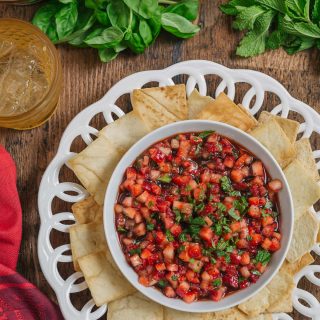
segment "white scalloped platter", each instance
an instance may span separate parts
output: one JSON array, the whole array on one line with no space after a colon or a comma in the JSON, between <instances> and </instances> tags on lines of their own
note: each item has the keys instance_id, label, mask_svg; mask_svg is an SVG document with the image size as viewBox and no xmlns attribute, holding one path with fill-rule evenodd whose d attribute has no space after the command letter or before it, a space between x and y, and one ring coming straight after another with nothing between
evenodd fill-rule
<instances>
[{"instance_id":1,"label":"white scalloped platter","mask_svg":"<svg viewBox=\"0 0 320 320\"><path fill-rule=\"evenodd\" d=\"M72 259L68 239L63 245L55 246L50 232L56 230L63 233L68 233L68 229L74 218L72 212L63 212L53 213L52 207L55 198L70 204L84 199L87 195L86 190L79 184L72 182L60 181L59 173L66 164L67 160L76 154L71 151L71 146L75 139L81 138L88 146L92 141L91 135L97 136L98 130L90 124L95 115L102 114L108 124L114 121L113 115L120 117L125 114L116 104L119 98L137 88L141 88L150 82L157 82L159 86L174 85L174 78L186 79L186 86L188 96L197 85L200 95L210 95L214 97L224 90L233 101L238 92L240 83L246 85L247 90L240 102L254 115L264 108L267 94L272 93L279 102L271 109L269 104L267 110L286 118L292 113L299 114L302 119L299 132L301 136L309 138L313 133L320 136L320 115L308 105L292 97L280 83L265 74L251 70L234 70L209 61L197 60L192 60L179 63L162 70L153 70L136 73L121 80L110 89L103 98L80 112L70 123L62 136L58 152L44 173L40 186L38 198L38 205L41 222L38 240L38 256L43 273L56 294L62 313L67 320L97 320L107 312L107 305L97 308L90 297L80 309L75 307L74 300L70 296L76 293L87 297L87 286L80 272L74 272L71 265ZM320 320L320 304L316 297L310 293L297 287L294 291L293 298L293 306L301 315L314 320ZM320 286L320 279L316 275L320 270L320 265L310 265L301 270L295 277L296 285L304 277L315 286ZM212 92L208 92L207 88L208 80L211 76L219 78L219 82ZM69 264L71 273L66 277L61 275L58 265ZM292 319L288 314L273 314L273 320L283 320ZM313 252L320 257L320 242L313 247ZM315 150L313 154L315 159L320 158L320 150ZM313 211L315 215L320 221L320 212ZM320 170L320 161L317 166Z\"/></svg>"}]
</instances>

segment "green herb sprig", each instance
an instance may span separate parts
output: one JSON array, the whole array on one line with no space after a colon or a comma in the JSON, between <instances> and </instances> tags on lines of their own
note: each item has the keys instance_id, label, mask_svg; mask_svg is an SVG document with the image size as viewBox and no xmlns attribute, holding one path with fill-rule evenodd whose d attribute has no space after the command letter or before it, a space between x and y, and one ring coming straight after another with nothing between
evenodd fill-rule
<instances>
[{"instance_id":1,"label":"green herb sprig","mask_svg":"<svg viewBox=\"0 0 320 320\"><path fill-rule=\"evenodd\" d=\"M244 57L249 57L258 55L268 50L283 47L288 54L293 54L300 51L314 47L320 48L320 0L232 0L227 3L220 6L221 11L226 14L234 16L233 28L240 31L245 30L247 31L236 50L237 55Z\"/></svg>"},{"instance_id":2,"label":"green herb sprig","mask_svg":"<svg viewBox=\"0 0 320 320\"><path fill-rule=\"evenodd\" d=\"M185 39L193 37L200 29L198 25L191 23L198 17L199 0L50 0L38 9L31 22L41 29L55 44L66 43L78 47L91 47L97 49L101 61L108 62L116 58L118 54L128 48L135 53L141 53L155 41L162 28L177 37Z\"/></svg>"}]
</instances>

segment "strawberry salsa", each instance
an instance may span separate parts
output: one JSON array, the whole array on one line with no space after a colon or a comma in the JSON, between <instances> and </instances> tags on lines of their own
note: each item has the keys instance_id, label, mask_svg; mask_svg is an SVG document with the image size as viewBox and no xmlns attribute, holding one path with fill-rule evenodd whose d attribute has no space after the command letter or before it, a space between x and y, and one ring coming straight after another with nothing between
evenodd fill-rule
<instances>
[{"instance_id":1,"label":"strawberry salsa","mask_svg":"<svg viewBox=\"0 0 320 320\"><path fill-rule=\"evenodd\" d=\"M271 180L262 162L249 152L231 140L212 131L180 134L163 140L148 148L127 170L123 181L119 189L118 201L115 205L115 222L122 248L128 262L137 273L141 285L158 287L167 297L183 299L187 304L197 300L210 299L217 302L228 294L247 287L256 282L265 270L273 252L279 250L281 237L278 221L277 198L276 193L283 187L280 180Z\"/></svg>"}]
</instances>

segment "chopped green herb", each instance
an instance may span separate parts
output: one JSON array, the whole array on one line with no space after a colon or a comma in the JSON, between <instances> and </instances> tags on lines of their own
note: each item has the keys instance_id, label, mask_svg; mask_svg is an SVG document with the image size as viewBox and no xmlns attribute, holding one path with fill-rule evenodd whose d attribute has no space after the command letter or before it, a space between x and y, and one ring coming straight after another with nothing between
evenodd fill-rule
<instances>
[{"instance_id":1,"label":"chopped green herb","mask_svg":"<svg viewBox=\"0 0 320 320\"><path fill-rule=\"evenodd\" d=\"M254 270L250 272L255 275L259 275L260 277L261 273L257 270Z\"/></svg>"},{"instance_id":2,"label":"chopped green herb","mask_svg":"<svg viewBox=\"0 0 320 320\"><path fill-rule=\"evenodd\" d=\"M249 235L245 238L249 241L251 241L252 240L252 236L250 235Z\"/></svg>"},{"instance_id":3,"label":"chopped green herb","mask_svg":"<svg viewBox=\"0 0 320 320\"><path fill-rule=\"evenodd\" d=\"M219 279L215 279L212 283L212 284L214 287L218 287L222 285L222 281L221 278L217 278Z\"/></svg>"},{"instance_id":4,"label":"chopped green herb","mask_svg":"<svg viewBox=\"0 0 320 320\"><path fill-rule=\"evenodd\" d=\"M187 239L186 233L182 232L179 236L179 240L180 242L184 242L188 240Z\"/></svg>"},{"instance_id":5,"label":"chopped green herb","mask_svg":"<svg viewBox=\"0 0 320 320\"><path fill-rule=\"evenodd\" d=\"M171 234L170 230L166 230L166 236L168 241L170 242L174 241L174 236Z\"/></svg>"},{"instance_id":6,"label":"chopped green herb","mask_svg":"<svg viewBox=\"0 0 320 320\"><path fill-rule=\"evenodd\" d=\"M173 211L175 215L175 220L178 224L180 222L182 218L182 214L181 213L178 209L174 208L173 207Z\"/></svg>"},{"instance_id":7,"label":"chopped green herb","mask_svg":"<svg viewBox=\"0 0 320 320\"><path fill-rule=\"evenodd\" d=\"M153 224L149 222L147 222L147 230L150 231L154 230L154 226L155 228L154 224Z\"/></svg>"},{"instance_id":8,"label":"chopped green herb","mask_svg":"<svg viewBox=\"0 0 320 320\"><path fill-rule=\"evenodd\" d=\"M225 226L224 224L223 229L228 233L232 232L232 231L226 224Z\"/></svg>"},{"instance_id":9,"label":"chopped green herb","mask_svg":"<svg viewBox=\"0 0 320 320\"><path fill-rule=\"evenodd\" d=\"M216 259L212 257L210 259L211 264L215 264L216 263Z\"/></svg>"},{"instance_id":10,"label":"chopped green herb","mask_svg":"<svg viewBox=\"0 0 320 320\"><path fill-rule=\"evenodd\" d=\"M199 136L202 140L203 139L209 136L213 133L214 133L214 131L208 130L209 131L204 131L198 134L198 138Z\"/></svg>"},{"instance_id":11,"label":"chopped green herb","mask_svg":"<svg viewBox=\"0 0 320 320\"><path fill-rule=\"evenodd\" d=\"M170 183L172 181L172 177L168 174L164 174L160 176L156 179L159 181L165 183Z\"/></svg>"},{"instance_id":12,"label":"chopped green herb","mask_svg":"<svg viewBox=\"0 0 320 320\"><path fill-rule=\"evenodd\" d=\"M217 249L220 250L225 250L228 244L228 242L226 241L223 240L225 239L220 239L217 245Z\"/></svg>"},{"instance_id":13,"label":"chopped green herb","mask_svg":"<svg viewBox=\"0 0 320 320\"><path fill-rule=\"evenodd\" d=\"M226 211L226 206L223 204L219 202L219 203L216 204L219 211L224 212Z\"/></svg>"},{"instance_id":14,"label":"chopped green herb","mask_svg":"<svg viewBox=\"0 0 320 320\"><path fill-rule=\"evenodd\" d=\"M256 263L259 262L260 262L264 265L266 265L270 260L271 259L271 255L268 251L264 250L259 250L254 260Z\"/></svg>"},{"instance_id":15,"label":"chopped green herb","mask_svg":"<svg viewBox=\"0 0 320 320\"><path fill-rule=\"evenodd\" d=\"M117 231L123 233L127 232L127 231L124 227L120 226L118 226Z\"/></svg>"},{"instance_id":16,"label":"chopped green herb","mask_svg":"<svg viewBox=\"0 0 320 320\"><path fill-rule=\"evenodd\" d=\"M168 283L167 282L167 281L162 279L160 280L159 280L157 284L158 284L159 287L164 288L166 287Z\"/></svg>"},{"instance_id":17,"label":"chopped green herb","mask_svg":"<svg viewBox=\"0 0 320 320\"><path fill-rule=\"evenodd\" d=\"M267 200L265 205L264 208L267 209L271 209L273 207L273 203L269 200Z\"/></svg>"},{"instance_id":18,"label":"chopped green herb","mask_svg":"<svg viewBox=\"0 0 320 320\"><path fill-rule=\"evenodd\" d=\"M245 197L242 196L240 199L236 199L233 204L236 209L242 214L245 212L248 207L248 203Z\"/></svg>"},{"instance_id":19,"label":"chopped green herb","mask_svg":"<svg viewBox=\"0 0 320 320\"><path fill-rule=\"evenodd\" d=\"M205 204L203 203L198 204L200 205L195 206L195 211L198 212L203 210L205 206Z\"/></svg>"},{"instance_id":20,"label":"chopped green herb","mask_svg":"<svg viewBox=\"0 0 320 320\"><path fill-rule=\"evenodd\" d=\"M199 217L194 218L189 222L193 225L198 225L202 226L206 224L204 218L199 216Z\"/></svg>"},{"instance_id":21,"label":"chopped green herb","mask_svg":"<svg viewBox=\"0 0 320 320\"><path fill-rule=\"evenodd\" d=\"M234 208L231 208L228 212L229 215L234 219L238 221L241 219L236 213Z\"/></svg>"},{"instance_id":22,"label":"chopped green herb","mask_svg":"<svg viewBox=\"0 0 320 320\"><path fill-rule=\"evenodd\" d=\"M141 248L135 248L137 249L133 249L129 250L129 254L132 255L137 254L141 254Z\"/></svg>"},{"instance_id":23,"label":"chopped green herb","mask_svg":"<svg viewBox=\"0 0 320 320\"><path fill-rule=\"evenodd\" d=\"M214 230L216 235L220 236L222 233L222 225L218 223L214 225Z\"/></svg>"},{"instance_id":24,"label":"chopped green herb","mask_svg":"<svg viewBox=\"0 0 320 320\"><path fill-rule=\"evenodd\" d=\"M148 209L149 208L152 208L154 206L154 202L153 201L149 201L147 204Z\"/></svg>"},{"instance_id":25,"label":"chopped green herb","mask_svg":"<svg viewBox=\"0 0 320 320\"><path fill-rule=\"evenodd\" d=\"M178 280L178 276L176 275L172 275L171 279L174 281Z\"/></svg>"},{"instance_id":26,"label":"chopped green herb","mask_svg":"<svg viewBox=\"0 0 320 320\"><path fill-rule=\"evenodd\" d=\"M196 146L195 154L198 155L200 152L202 148L202 144L201 143Z\"/></svg>"},{"instance_id":27,"label":"chopped green herb","mask_svg":"<svg viewBox=\"0 0 320 320\"><path fill-rule=\"evenodd\" d=\"M229 253L232 253L234 251L235 247L236 246L230 245L226 247L225 251Z\"/></svg>"},{"instance_id":28,"label":"chopped green herb","mask_svg":"<svg viewBox=\"0 0 320 320\"><path fill-rule=\"evenodd\" d=\"M231 196L239 196L242 194L239 191L235 191L232 186L230 179L226 176L223 176L220 180L222 190Z\"/></svg>"},{"instance_id":29,"label":"chopped green herb","mask_svg":"<svg viewBox=\"0 0 320 320\"><path fill-rule=\"evenodd\" d=\"M190 185L187 185L185 188L186 191L189 192L193 189L192 188Z\"/></svg>"},{"instance_id":30,"label":"chopped green herb","mask_svg":"<svg viewBox=\"0 0 320 320\"><path fill-rule=\"evenodd\" d=\"M179 253L185 250L187 248L183 245L178 248L178 253Z\"/></svg>"},{"instance_id":31,"label":"chopped green herb","mask_svg":"<svg viewBox=\"0 0 320 320\"><path fill-rule=\"evenodd\" d=\"M194 257L193 259L192 257L189 261L190 263L194 263L195 261Z\"/></svg>"}]
</instances>

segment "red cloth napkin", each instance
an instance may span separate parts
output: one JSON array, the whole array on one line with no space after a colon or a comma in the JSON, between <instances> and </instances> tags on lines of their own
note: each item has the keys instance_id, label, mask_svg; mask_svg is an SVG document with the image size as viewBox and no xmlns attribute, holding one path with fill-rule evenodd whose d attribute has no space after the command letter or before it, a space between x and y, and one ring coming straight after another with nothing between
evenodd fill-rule
<instances>
[{"instance_id":1,"label":"red cloth napkin","mask_svg":"<svg viewBox=\"0 0 320 320\"><path fill-rule=\"evenodd\" d=\"M14 162L10 155L6 151L0 144L0 320L57 320L64 319L59 309L33 285L16 272L16 267L21 239L22 225L22 213L19 198L16 187L16 170Z\"/></svg>"}]
</instances>

